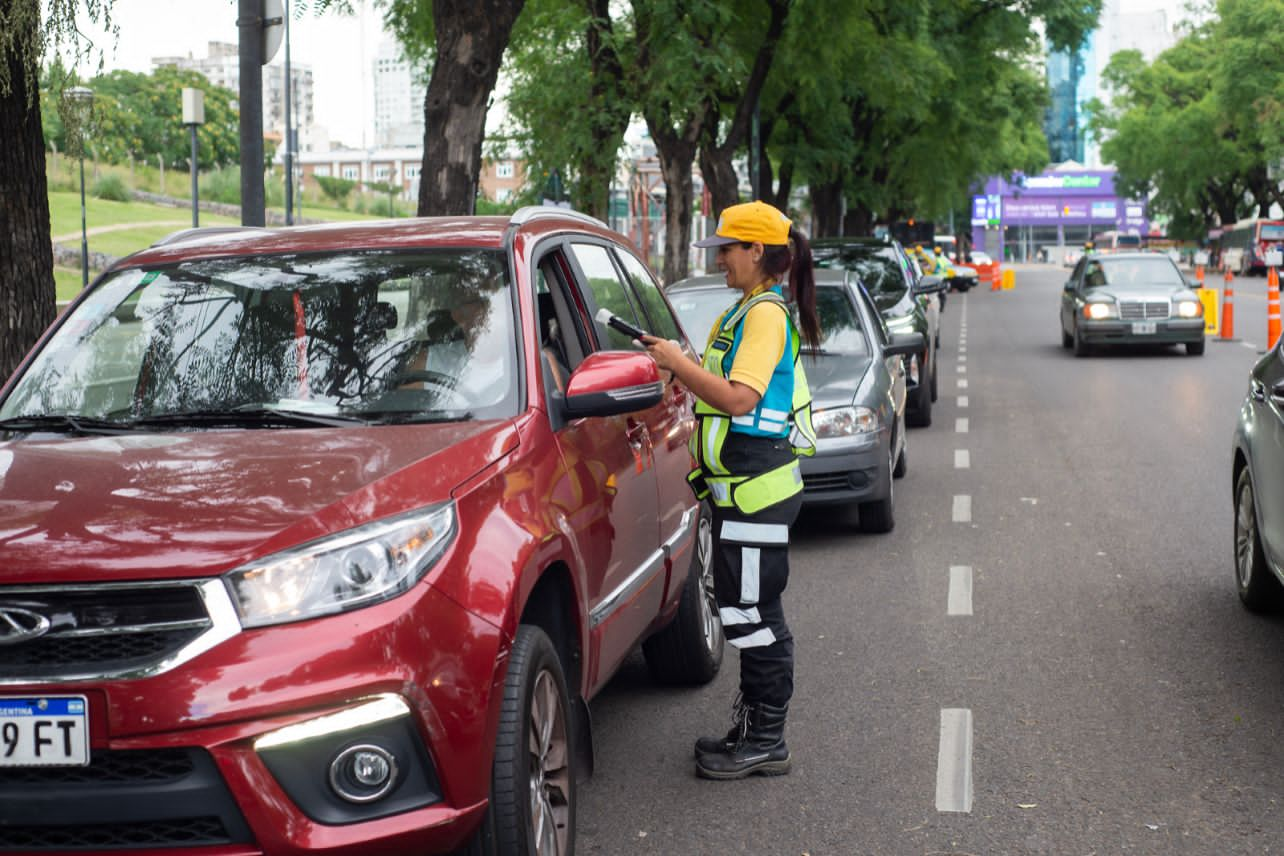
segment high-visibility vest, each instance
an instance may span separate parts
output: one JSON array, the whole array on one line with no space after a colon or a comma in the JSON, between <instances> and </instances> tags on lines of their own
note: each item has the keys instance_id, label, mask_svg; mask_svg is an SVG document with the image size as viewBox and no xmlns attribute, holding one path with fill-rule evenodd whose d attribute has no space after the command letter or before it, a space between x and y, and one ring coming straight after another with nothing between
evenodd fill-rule
<instances>
[{"instance_id":1,"label":"high-visibility vest","mask_svg":"<svg viewBox=\"0 0 1284 856\"><path fill-rule=\"evenodd\" d=\"M752 514L802 492L802 480L797 455L815 455L816 437L812 422L810 389L800 363L800 337L781 294L773 288L752 297L723 317L713 332L703 360L703 368L727 380L739 345L745 317L751 308L766 301L780 306L788 326L786 347L760 401L751 412L735 418L697 398L694 410L699 426L690 439L690 450L698 465L687 477L699 499L709 497L716 506L736 506L742 513ZM728 435L734 431L752 436L788 438L795 455L788 463L751 477L732 475L722 462L722 450Z\"/></svg>"}]
</instances>

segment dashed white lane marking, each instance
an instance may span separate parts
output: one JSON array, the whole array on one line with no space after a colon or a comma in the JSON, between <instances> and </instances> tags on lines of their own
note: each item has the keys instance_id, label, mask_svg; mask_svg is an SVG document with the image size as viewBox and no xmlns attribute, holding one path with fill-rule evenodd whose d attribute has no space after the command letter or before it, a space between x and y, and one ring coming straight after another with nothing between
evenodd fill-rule
<instances>
[{"instance_id":1,"label":"dashed white lane marking","mask_svg":"<svg viewBox=\"0 0 1284 856\"><path fill-rule=\"evenodd\" d=\"M960 417L955 419L955 429L956 433L969 433L969 419L965 417Z\"/></svg>"},{"instance_id":2,"label":"dashed white lane marking","mask_svg":"<svg viewBox=\"0 0 1284 856\"><path fill-rule=\"evenodd\" d=\"M966 374L967 370L967 364L960 364L957 368L958 373L962 374Z\"/></svg>"},{"instance_id":3,"label":"dashed white lane marking","mask_svg":"<svg viewBox=\"0 0 1284 856\"><path fill-rule=\"evenodd\" d=\"M968 380L965 378L960 378L957 382L959 389L968 389Z\"/></svg>"},{"instance_id":4,"label":"dashed white lane marking","mask_svg":"<svg viewBox=\"0 0 1284 856\"><path fill-rule=\"evenodd\" d=\"M967 408L969 405L969 397L965 395L960 395L958 398L958 406L961 408Z\"/></svg>"},{"instance_id":5,"label":"dashed white lane marking","mask_svg":"<svg viewBox=\"0 0 1284 856\"><path fill-rule=\"evenodd\" d=\"M951 566L947 602L947 614L951 616L971 616L973 612L972 601L973 581L972 568L968 566Z\"/></svg>"},{"instance_id":6,"label":"dashed white lane marking","mask_svg":"<svg viewBox=\"0 0 1284 856\"><path fill-rule=\"evenodd\" d=\"M1241 342L1242 346L1252 350L1258 350L1258 346L1256 344L1246 341Z\"/></svg>"},{"instance_id":7,"label":"dashed white lane marking","mask_svg":"<svg viewBox=\"0 0 1284 856\"><path fill-rule=\"evenodd\" d=\"M963 449L956 449L954 455L954 467L960 469L970 469L970 454L969 450Z\"/></svg>"},{"instance_id":8,"label":"dashed white lane marking","mask_svg":"<svg viewBox=\"0 0 1284 856\"><path fill-rule=\"evenodd\" d=\"M972 742L973 722L971 709L952 708L941 711L936 794L936 807L939 812L954 812L969 813L972 808Z\"/></svg>"},{"instance_id":9,"label":"dashed white lane marking","mask_svg":"<svg viewBox=\"0 0 1284 856\"><path fill-rule=\"evenodd\" d=\"M972 497L969 495L955 495L953 498L953 505L952 516L953 522L962 523L970 523L972 519Z\"/></svg>"}]
</instances>

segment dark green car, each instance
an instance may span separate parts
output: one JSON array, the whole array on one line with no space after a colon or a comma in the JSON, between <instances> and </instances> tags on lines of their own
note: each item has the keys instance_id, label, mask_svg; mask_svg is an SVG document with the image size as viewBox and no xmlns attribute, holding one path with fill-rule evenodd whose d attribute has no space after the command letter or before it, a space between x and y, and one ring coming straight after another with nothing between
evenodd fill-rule
<instances>
[{"instance_id":1,"label":"dark green car","mask_svg":"<svg viewBox=\"0 0 1284 856\"><path fill-rule=\"evenodd\" d=\"M899 243L875 238L818 238L812 245L815 267L856 271L865 286L892 334L917 332L923 335L923 351L906 358L907 380L907 399L906 422L911 427L925 427L932 423L932 403L937 399L937 350L939 346L939 294L947 288L939 277L928 275L917 278Z\"/></svg>"}]
</instances>

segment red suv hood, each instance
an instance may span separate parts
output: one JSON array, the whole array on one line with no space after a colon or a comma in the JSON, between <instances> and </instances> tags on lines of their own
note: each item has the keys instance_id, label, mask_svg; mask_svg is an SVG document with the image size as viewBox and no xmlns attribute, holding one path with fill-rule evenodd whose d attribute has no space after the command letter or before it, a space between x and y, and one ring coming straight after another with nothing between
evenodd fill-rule
<instances>
[{"instance_id":1,"label":"red suv hood","mask_svg":"<svg viewBox=\"0 0 1284 856\"><path fill-rule=\"evenodd\" d=\"M474 423L377 427L353 429L227 431L18 441L0 444L0 585L210 576L266 554L374 519L448 498L453 487L516 446L516 432L507 423Z\"/></svg>"}]
</instances>

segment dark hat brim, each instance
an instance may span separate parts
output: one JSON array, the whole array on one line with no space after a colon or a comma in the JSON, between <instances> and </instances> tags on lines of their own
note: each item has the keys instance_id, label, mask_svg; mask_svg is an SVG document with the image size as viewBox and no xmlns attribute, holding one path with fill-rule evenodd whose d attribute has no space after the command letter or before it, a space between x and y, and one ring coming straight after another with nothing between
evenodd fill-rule
<instances>
[{"instance_id":1,"label":"dark hat brim","mask_svg":"<svg viewBox=\"0 0 1284 856\"><path fill-rule=\"evenodd\" d=\"M731 244L741 243L740 239L720 236L715 234L700 240L693 243L693 246L701 248L709 248Z\"/></svg>"}]
</instances>

